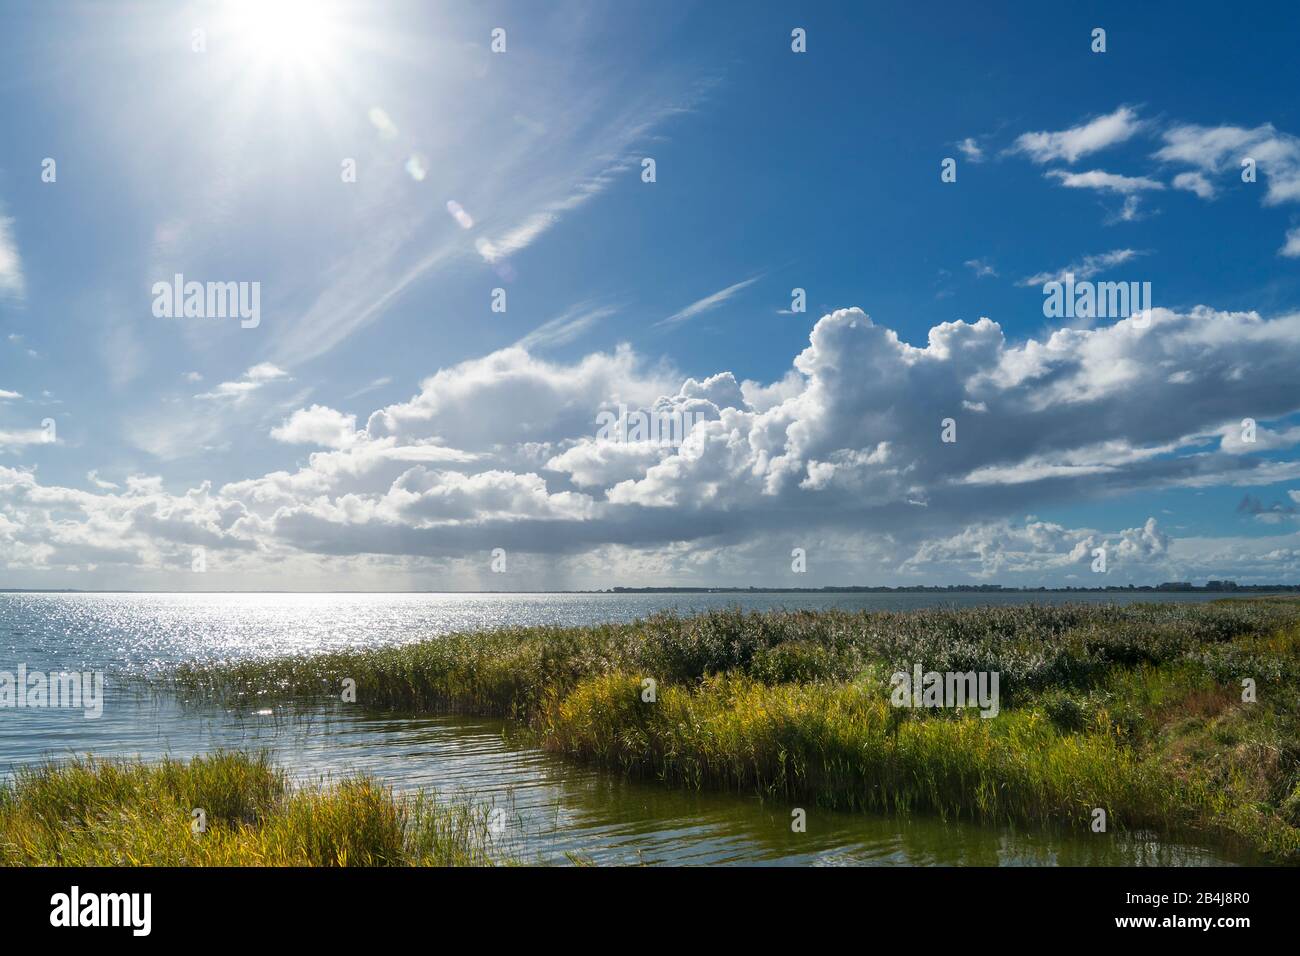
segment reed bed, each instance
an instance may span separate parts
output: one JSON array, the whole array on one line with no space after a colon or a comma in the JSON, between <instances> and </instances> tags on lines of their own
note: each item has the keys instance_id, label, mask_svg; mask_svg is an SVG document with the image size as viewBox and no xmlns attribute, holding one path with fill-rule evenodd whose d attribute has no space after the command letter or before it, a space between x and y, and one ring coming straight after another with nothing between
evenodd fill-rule
<instances>
[{"instance_id":1,"label":"reed bed","mask_svg":"<svg viewBox=\"0 0 1300 956\"><path fill-rule=\"evenodd\" d=\"M369 777L350 777L330 785L296 788L265 754L220 752L186 762L167 759L155 763L85 759L18 770L13 780L0 786L0 866L484 866L495 862L483 810L466 803L444 804L423 794L401 800Z\"/></svg>"},{"instance_id":2,"label":"reed bed","mask_svg":"<svg viewBox=\"0 0 1300 956\"><path fill-rule=\"evenodd\" d=\"M694 691L667 687L653 707L640 701L641 675L611 675L586 682L545 713L542 737L555 749L685 785L760 791L789 801L813 794L821 805L840 809L896 812L927 808L945 816L1037 822L1066 821L1086 825L1095 806L1117 808L1127 826L1170 826L1180 822L1180 808L1166 798L1161 782L1109 734L1065 735L1032 711L1014 713L1007 720L983 720L973 714L949 719L896 719L896 712L877 693L858 686L791 684L772 688L742 677L714 677Z\"/></svg>"},{"instance_id":3,"label":"reed bed","mask_svg":"<svg viewBox=\"0 0 1300 956\"><path fill-rule=\"evenodd\" d=\"M687 617L664 613L631 624L578 628L529 628L439 637L381 649L184 667L170 677L173 688L203 699L338 701L346 681L354 681L359 706L402 711L464 711L509 717L547 749L678 785L728 788L840 808L893 812L920 810L991 821L1054 822L1086 828L1098 807L1106 810L1109 828L1197 829L1240 840L1281 859L1300 861L1300 604L1255 599L1202 605L1024 606L886 613L827 611L747 613L734 609ZM900 709L889 706L889 674L918 664L935 671L1000 673L1001 712L987 721L970 711ZM1256 702L1242 700L1242 679L1255 681ZM655 701L645 700L646 679L655 681Z\"/></svg>"}]
</instances>

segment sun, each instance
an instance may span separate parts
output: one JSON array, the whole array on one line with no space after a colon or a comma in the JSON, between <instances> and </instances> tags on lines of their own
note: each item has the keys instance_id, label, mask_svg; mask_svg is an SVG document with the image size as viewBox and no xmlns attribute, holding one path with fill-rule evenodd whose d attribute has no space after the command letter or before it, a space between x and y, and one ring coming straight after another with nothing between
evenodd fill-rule
<instances>
[{"instance_id":1,"label":"sun","mask_svg":"<svg viewBox=\"0 0 1300 956\"><path fill-rule=\"evenodd\" d=\"M232 44L243 54L265 65L277 66L283 69L318 68L336 54L342 34L328 4L309 0L229 0L225 7Z\"/></svg>"},{"instance_id":2,"label":"sun","mask_svg":"<svg viewBox=\"0 0 1300 956\"><path fill-rule=\"evenodd\" d=\"M192 19L208 28L212 69L194 72L211 90L223 124L235 137L266 136L268 118L274 115L278 133L288 135L287 121L336 131L365 109L355 98L361 78L360 64L366 56L385 55L394 41L371 6L347 0L224 0L216 4L206 4Z\"/></svg>"}]
</instances>

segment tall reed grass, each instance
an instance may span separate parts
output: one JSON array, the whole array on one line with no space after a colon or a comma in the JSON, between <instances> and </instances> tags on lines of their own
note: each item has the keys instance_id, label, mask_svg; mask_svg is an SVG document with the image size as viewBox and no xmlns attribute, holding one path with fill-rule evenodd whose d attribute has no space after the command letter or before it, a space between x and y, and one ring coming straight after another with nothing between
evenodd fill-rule
<instances>
[{"instance_id":1,"label":"tall reed grass","mask_svg":"<svg viewBox=\"0 0 1300 956\"><path fill-rule=\"evenodd\" d=\"M351 777L327 786L295 787L264 753L220 752L185 762L165 759L157 763L87 759L18 770L13 780L0 786L0 865L121 866L489 866L495 861L483 810L467 803L441 804L426 795L400 799L369 777Z\"/></svg>"}]
</instances>

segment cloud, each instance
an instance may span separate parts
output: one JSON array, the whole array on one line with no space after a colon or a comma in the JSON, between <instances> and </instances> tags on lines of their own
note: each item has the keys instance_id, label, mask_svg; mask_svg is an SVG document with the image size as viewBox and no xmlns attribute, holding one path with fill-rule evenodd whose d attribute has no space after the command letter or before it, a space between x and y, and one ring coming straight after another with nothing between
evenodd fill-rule
<instances>
[{"instance_id":1,"label":"cloud","mask_svg":"<svg viewBox=\"0 0 1300 956\"><path fill-rule=\"evenodd\" d=\"M1076 173L1059 170L1050 170L1045 173L1046 177L1059 180L1063 186L1070 188L1085 188L1127 194L1145 190L1164 190L1164 183L1145 177L1130 177L1098 170Z\"/></svg>"},{"instance_id":2,"label":"cloud","mask_svg":"<svg viewBox=\"0 0 1300 956\"><path fill-rule=\"evenodd\" d=\"M1082 125L1057 132L1027 132L1018 137L1010 151L1023 153L1039 164L1060 159L1071 164L1082 157L1127 140L1143 127L1134 110L1126 106L1122 106L1113 113L1096 117Z\"/></svg>"},{"instance_id":3,"label":"cloud","mask_svg":"<svg viewBox=\"0 0 1300 956\"><path fill-rule=\"evenodd\" d=\"M1216 194L1215 186L1200 172L1184 172L1176 175L1172 181L1172 186L1176 189L1191 191L1202 199L1212 199Z\"/></svg>"},{"instance_id":4,"label":"cloud","mask_svg":"<svg viewBox=\"0 0 1300 956\"><path fill-rule=\"evenodd\" d=\"M1192 166L1198 171L1181 174L1175 178L1175 187L1181 181L1203 199L1213 198L1216 190L1208 176L1231 173L1240 176L1246 160L1253 160L1258 175L1265 176L1267 187L1262 203L1269 206L1300 201L1300 137L1278 131L1271 123L1251 128L1227 125L1209 126L1183 124L1170 127L1163 135L1166 144L1153 155L1161 161ZM1278 254L1288 257L1300 256L1300 240L1293 229Z\"/></svg>"},{"instance_id":5,"label":"cloud","mask_svg":"<svg viewBox=\"0 0 1300 956\"><path fill-rule=\"evenodd\" d=\"M670 436L670 441L640 440L617 440L599 435L580 438L563 452L549 459L544 466L548 470L566 474L573 483L581 487L599 486L607 487L620 481L642 476L648 467L671 456L680 445L689 440L695 429L705 422L719 420L723 409L746 403L744 390L728 371L700 381L689 377L673 396L659 396L648 408L608 410L614 415L622 413L625 420L639 413L657 420Z\"/></svg>"},{"instance_id":6,"label":"cloud","mask_svg":"<svg viewBox=\"0 0 1300 956\"><path fill-rule=\"evenodd\" d=\"M248 380L260 383L276 380L287 376L285 371L270 363L264 362L250 367L244 375Z\"/></svg>"},{"instance_id":7,"label":"cloud","mask_svg":"<svg viewBox=\"0 0 1300 956\"><path fill-rule=\"evenodd\" d=\"M373 412L366 425L371 437L394 437L400 439L436 436L458 449L483 450L499 443L550 442L595 433L598 411L612 403L644 408L673 386L671 372L647 367L629 346L621 346L611 353L593 353L572 364L545 361L516 346L443 369L421 383L420 393L409 400Z\"/></svg>"},{"instance_id":8,"label":"cloud","mask_svg":"<svg viewBox=\"0 0 1300 956\"><path fill-rule=\"evenodd\" d=\"M616 310L610 307L596 307L586 303L580 303L528 333L517 342L515 346L528 350L564 344L571 342L598 322L615 314Z\"/></svg>"},{"instance_id":9,"label":"cloud","mask_svg":"<svg viewBox=\"0 0 1300 956\"><path fill-rule=\"evenodd\" d=\"M30 445L39 444L49 441L48 433L41 429L0 429L0 452L9 451Z\"/></svg>"},{"instance_id":10,"label":"cloud","mask_svg":"<svg viewBox=\"0 0 1300 956\"><path fill-rule=\"evenodd\" d=\"M941 569L950 575L956 570L978 580L1020 575L1042 575L1046 572L1068 570L1090 573L1085 585L1106 584L1105 576L1091 572L1095 549L1105 549L1108 573L1119 574L1143 569L1168 551L1172 539L1157 527L1156 518L1148 518L1142 526L1108 534L1092 529L1070 529L1055 523L1030 519L1019 525L1006 521L973 525L954 535L925 541L903 564L908 571Z\"/></svg>"},{"instance_id":11,"label":"cloud","mask_svg":"<svg viewBox=\"0 0 1300 956\"><path fill-rule=\"evenodd\" d=\"M1227 393L1257 387L1273 396L1270 415L1289 415L1300 399L1280 399L1280 383L1234 379L1230 369L1269 360L1255 350L1263 337L1278 345L1300 324L1300 316L1265 324L1255 316L1200 311L1184 316L1155 309L1151 331L1141 334L1129 319L1099 330L1061 330L1045 341L1009 346L995 322L947 323L932 330L925 349L907 345L854 309L826 315L815 327L810 346L794 363L806 379L804 391L760 415L741 408L723 408L718 422L700 425L677 453L649 469L643 478L618 484L607 495L616 504L695 509L716 501L734 513L754 509L766 498L774 513L813 507L796 489L828 491L821 503L829 513L880 511L879 522L909 498L925 497L928 513L968 514L1008 495L975 493L974 488L1122 487L1151 482L1199 484L1242 477L1240 456L1177 455L1218 423L1189 410L1186 391L1169 387L1167 367L1196 367L1197 392L1208 388L1226 403ZM1128 400L1159 406L1165 421L1136 427L1120 426ZM936 439L940 420L950 415L974 434L947 447ZM1249 361L1219 337L1231 328L1251 342ZM988 409L974 416L959 413L966 400ZM1055 426L1072 432L1068 440L1050 435ZM835 464L833 480L825 481L826 463ZM1250 470L1274 468L1252 460ZM1296 466L1276 466L1283 475Z\"/></svg>"},{"instance_id":12,"label":"cloud","mask_svg":"<svg viewBox=\"0 0 1300 956\"><path fill-rule=\"evenodd\" d=\"M1066 188L1085 189L1121 195L1125 198L1121 206L1108 217L1107 224L1136 221L1141 218L1141 194L1150 191L1160 191L1166 188L1163 182L1144 176L1133 177L1096 170L1076 173L1057 169L1046 171L1045 177L1057 180Z\"/></svg>"},{"instance_id":13,"label":"cloud","mask_svg":"<svg viewBox=\"0 0 1300 956\"><path fill-rule=\"evenodd\" d=\"M123 490L96 485L92 492L41 483L32 471L0 468L0 560L26 569L119 568L122 574L188 568L190 546L209 546L226 572L253 575L304 565L337 575L389 561L409 570L454 567L470 579L496 546L593 586L628 568L681 581L787 564L791 539L810 543L825 568L858 580L1088 580L1091 549L1104 546L1120 581L1181 579L1193 570L1273 580L1300 566L1300 538L1175 540L1152 520L1130 529L1072 528L1023 516L1026 510L1069 506L1152 489L1265 486L1300 480L1300 463L1286 457L1300 442L1300 397L1289 381L1300 360L1300 313L1271 317L1201 308L1181 313L1155 308L1145 328L1125 319L1103 328L1057 330L1045 338L1011 343L993 321L941 323L917 346L855 308L822 315L789 370L770 384L744 382L725 371L698 380L649 363L627 346L564 363L543 360L518 346L437 370L410 399L378 408L359 429L353 416L318 404L295 409L274 431L276 440L317 444L302 466L171 494L157 476L131 476ZM620 406L668 415L690 413L690 427L673 441L613 440L597 428L597 415ZM1256 447L1236 443L1244 408L1261 424ZM956 420L956 442L940 439L945 417Z\"/></svg>"},{"instance_id":14,"label":"cloud","mask_svg":"<svg viewBox=\"0 0 1300 956\"><path fill-rule=\"evenodd\" d=\"M1108 225L1118 222L1133 222L1144 218L1140 212L1140 197L1136 194L1126 196L1121 208L1108 219L1106 223Z\"/></svg>"},{"instance_id":15,"label":"cloud","mask_svg":"<svg viewBox=\"0 0 1300 956\"><path fill-rule=\"evenodd\" d=\"M1279 250L1278 254L1285 257L1295 258L1300 256L1300 227L1298 227L1287 231L1284 245Z\"/></svg>"},{"instance_id":16,"label":"cloud","mask_svg":"<svg viewBox=\"0 0 1300 956\"><path fill-rule=\"evenodd\" d=\"M993 265L984 259L973 259L965 261L964 265L972 270L978 278L989 277L998 277L998 273Z\"/></svg>"},{"instance_id":17,"label":"cloud","mask_svg":"<svg viewBox=\"0 0 1300 956\"><path fill-rule=\"evenodd\" d=\"M22 299L25 289L25 281L16 241L13 236L12 228L14 220L8 217L0 216L0 298L9 298Z\"/></svg>"},{"instance_id":18,"label":"cloud","mask_svg":"<svg viewBox=\"0 0 1300 956\"><path fill-rule=\"evenodd\" d=\"M1263 201L1267 206L1300 200L1300 138L1279 131L1270 123L1250 129L1229 125L1211 127L1184 124L1171 127L1163 135L1166 144L1153 155L1161 161L1194 166L1204 173L1222 174L1228 171L1241 172L1243 161L1249 158L1256 162L1259 173L1266 177L1269 186Z\"/></svg>"},{"instance_id":19,"label":"cloud","mask_svg":"<svg viewBox=\"0 0 1300 956\"><path fill-rule=\"evenodd\" d=\"M736 283L694 302L656 324L660 326L677 324L718 308L741 291L757 282L760 276L756 276Z\"/></svg>"},{"instance_id":20,"label":"cloud","mask_svg":"<svg viewBox=\"0 0 1300 956\"><path fill-rule=\"evenodd\" d=\"M475 248L486 263L496 264L525 249L559 222L565 214L570 213L605 191L620 175L633 168L631 160L625 157L615 160L577 182L565 195L544 203L540 209L526 215L523 219L494 238L484 235L476 239Z\"/></svg>"},{"instance_id":21,"label":"cloud","mask_svg":"<svg viewBox=\"0 0 1300 956\"><path fill-rule=\"evenodd\" d=\"M608 487L620 481L641 476L649 466L663 460L670 453L665 447L649 441L627 442L583 440L549 459L545 466L547 470L566 474L575 485L583 488Z\"/></svg>"},{"instance_id":22,"label":"cloud","mask_svg":"<svg viewBox=\"0 0 1300 956\"><path fill-rule=\"evenodd\" d=\"M1263 523L1270 524L1276 524L1300 514L1300 509L1295 502L1300 502L1296 492L1292 491L1290 495L1292 503L1277 501L1267 505L1258 497L1251 495L1245 495L1237 506L1237 513L1250 516Z\"/></svg>"},{"instance_id":23,"label":"cloud","mask_svg":"<svg viewBox=\"0 0 1300 956\"><path fill-rule=\"evenodd\" d=\"M270 363L260 363L249 368L239 380L222 382L214 390L196 395L195 398L203 400L218 400L242 403L253 393L269 382L287 378L287 373L282 369Z\"/></svg>"},{"instance_id":24,"label":"cloud","mask_svg":"<svg viewBox=\"0 0 1300 956\"><path fill-rule=\"evenodd\" d=\"M1037 273L1019 280L1018 285L1024 287L1040 287L1048 282L1063 281L1067 274L1072 274L1077 281L1087 280L1112 267L1123 264L1147 253L1143 251L1124 248L1100 254L1089 255L1058 270Z\"/></svg>"},{"instance_id":25,"label":"cloud","mask_svg":"<svg viewBox=\"0 0 1300 956\"><path fill-rule=\"evenodd\" d=\"M961 151L968 161L978 163L984 160L984 151L975 139L971 137L968 137L957 143L957 148Z\"/></svg>"},{"instance_id":26,"label":"cloud","mask_svg":"<svg viewBox=\"0 0 1300 956\"><path fill-rule=\"evenodd\" d=\"M293 444L311 444L332 448L345 448L356 442L356 415L348 415L322 405L313 405L307 409L298 409L286 420L270 432L272 438L281 442Z\"/></svg>"},{"instance_id":27,"label":"cloud","mask_svg":"<svg viewBox=\"0 0 1300 956\"><path fill-rule=\"evenodd\" d=\"M232 430L266 432L270 423L264 416L285 414L302 403L311 392L311 388L301 388L288 395L281 393L271 402L252 400L278 390L272 387L292 381L284 370L272 363L258 363L247 369L238 379L222 382L210 390L193 396L196 405L191 405L181 396L168 396L164 402L137 410L124 418L122 427L126 438L131 444L160 459L169 461L227 450L230 442L222 438Z\"/></svg>"},{"instance_id":28,"label":"cloud","mask_svg":"<svg viewBox=\"0 0 1300 956\"><path fill-rule=\"evenodd\" d=\"M101 479L96 469L92 469L87 473L86 480L96 487L102 490L114 490L120 487L118 484L105 480Z\"/></svg>"}]
</instances>

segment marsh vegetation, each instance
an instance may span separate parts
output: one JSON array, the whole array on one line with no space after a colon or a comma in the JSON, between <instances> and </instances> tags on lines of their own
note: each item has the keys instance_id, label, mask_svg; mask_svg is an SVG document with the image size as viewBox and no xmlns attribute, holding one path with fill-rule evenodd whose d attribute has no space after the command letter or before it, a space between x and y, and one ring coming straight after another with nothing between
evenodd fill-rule
<instances>
[{"instance_id":1,"label":"marsh vegetation","mask_svg":"<svg viewBox=\"0 0 1300 956\"><path fill-rule=\"evenodd\" d=\"M1300 603L1254 599L1202 605L1026 606L904 612L713 612L687 618L663 613L635 623L576 628L528 628L446 636L390 648L183 667L169 678L172 688L205 699L304 703L338 699L352 681L358 706L404 712L463 712L504 716L543 748L677 786L723 788L838 809L898 813L917 811L988 822L1053 823L1086 830L1104 808L1109 828L1201 835L1240 841L1280 861L1300 860ZM891 708L890 675L918 663L937 671L1000 673L1002 701L998 717L984 720L973 710ZM647 680L654 681L653 701L646 701Z\"/></svg>"}]
</instances>

